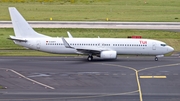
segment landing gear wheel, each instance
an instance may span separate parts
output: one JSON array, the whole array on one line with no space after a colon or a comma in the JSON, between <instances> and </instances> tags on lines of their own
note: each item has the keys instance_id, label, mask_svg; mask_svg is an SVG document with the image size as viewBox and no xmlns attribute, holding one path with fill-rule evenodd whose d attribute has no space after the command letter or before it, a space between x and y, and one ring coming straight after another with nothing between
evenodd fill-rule
<instances>
[{"instance_id":1,"label":"landing gear wheel","mask_svg":"<svg viewBox=\"0 0 180 101\"><path fill-rule=\"evenodd\" d=\"M94 60L93 59L93 56L88 56L87 60L90 61Z\"/></svg>"},{"instance_id":2,"label":"landing gear wheel","mask_svg":"<svg viewBox=\"0 0 180 101\"><path fill-rule=\"evenodd\" d=\"M158 57L155 57L155 61L158 61Z\"/></svg>"}]
</instances>

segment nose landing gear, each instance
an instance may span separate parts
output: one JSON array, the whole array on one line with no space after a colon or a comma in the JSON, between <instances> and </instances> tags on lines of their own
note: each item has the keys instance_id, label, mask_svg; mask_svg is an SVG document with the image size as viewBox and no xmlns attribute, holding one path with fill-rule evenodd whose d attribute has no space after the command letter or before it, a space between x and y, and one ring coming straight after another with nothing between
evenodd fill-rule
<instances>
[{"instance_id":1,"label":"nose landing gear","mask_svg":"<svg viewBox=\"0 0 180 101\"><path fill-rule=\"evenodd\" d=\"M158 58L164 57L164 55L156 55L155 57L155 61L158 61Z\"/></svg>"}]
</instances>

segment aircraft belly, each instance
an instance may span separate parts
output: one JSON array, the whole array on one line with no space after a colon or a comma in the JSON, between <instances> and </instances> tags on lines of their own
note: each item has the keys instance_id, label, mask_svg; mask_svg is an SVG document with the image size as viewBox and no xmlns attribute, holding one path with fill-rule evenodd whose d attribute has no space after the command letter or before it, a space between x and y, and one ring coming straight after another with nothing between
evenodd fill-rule
<instances>
[{"instance_id":1,"label":"aircraft belly","mask_svg":"<svg viewBox=\"0 0 180 101\"><path fill-rule=\"evenodd\" d=\"M121 48L123 49L118 49L117 52L119 54L128 54L141 55L155 55L162 54L162 51L157 50L153 50L150 48Z\"/></svg>"},{"instance_id":2,"label":"aircraft belly","mask_svg":"<svg viewBox=\"0 0 180 101\"><path fill-rule=\"evenodd\" d=\"M129 48L126 48L122 49L118 49L117 53L120 54L133 54L142 55L140 54L145 55L149 55L150 54L148 50L146 49L140 48L142 49L138 48L133 48L135 49Z\"/></svg>"},{"instance_id":3,"label":"aircraft belly","mask_svg":"<svg viewBox=\"0 0 180 101\"><path fill-rule=\"evenodd\" d=\"M40 50L42 51L51 53L62 54L75 54L76 52L76 50L74 49L66 48L62 47L58 47L50 46L51 47L47 47Z\"/></svg>"}]
</instances>

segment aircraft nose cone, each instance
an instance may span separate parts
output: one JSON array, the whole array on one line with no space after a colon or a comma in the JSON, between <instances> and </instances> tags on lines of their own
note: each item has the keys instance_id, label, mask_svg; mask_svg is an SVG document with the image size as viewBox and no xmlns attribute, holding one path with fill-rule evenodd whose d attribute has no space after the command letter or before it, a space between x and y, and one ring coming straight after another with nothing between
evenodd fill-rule
<instances>
[{"instance_id":1,"label":"aircraft nose cone","mask_svg":"<svg viewBox=\"0 0 180 101\"><path fill-rule=\"evenodd\" d=\"M168 49L169 53L170 52L174 51L174 48L173 48L169 46Z\"/></svg>"}]
</instances>

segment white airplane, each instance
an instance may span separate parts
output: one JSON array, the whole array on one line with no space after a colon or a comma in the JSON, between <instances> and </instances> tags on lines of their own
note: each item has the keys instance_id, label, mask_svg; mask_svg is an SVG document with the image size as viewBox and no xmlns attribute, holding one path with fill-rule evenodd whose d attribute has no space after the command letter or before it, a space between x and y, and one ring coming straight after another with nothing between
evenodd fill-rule
<instances>
[{"instance_id":1,"label":"white airplane","mask_svg":"<svg viewBox=\"0 0 180 101\"><path fill-rule=\"evenodd\" d=\"M88 56L87 60L89 61L93 60L93 56L95 56L99 57L103 59L116 59L118 54L124 54L145 55L151 55L155 56L155 61L158 61L158 57L162 57L165 54L174 51L174 49L166 44L166 43L160 41L148 39L142 39L122 38L73 38L71 34L68 31L69 37L70 38L62 38L64 37L59 38L55 38L38 33L32 29L32 28L21 15L16 9L15 7L9 7L9 10L12 22L15 35L16 36L10 36L9 40L10 39L14 41L14 43L27 48L31 49L50 53L65 54L83 54Z\"/></svg>"}]
</instances>

